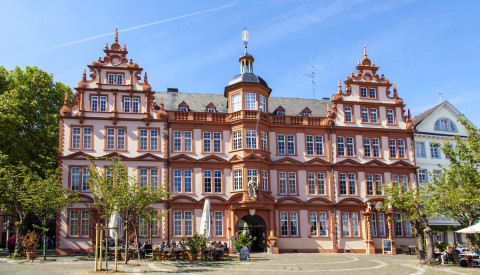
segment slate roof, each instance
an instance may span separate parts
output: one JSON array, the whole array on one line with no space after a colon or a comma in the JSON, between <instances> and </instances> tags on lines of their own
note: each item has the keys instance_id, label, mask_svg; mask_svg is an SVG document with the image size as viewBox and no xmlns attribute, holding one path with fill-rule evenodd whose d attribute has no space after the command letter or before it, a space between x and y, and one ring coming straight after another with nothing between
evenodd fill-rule
<instances>
[{"instance_id":1,"label":"slate roof","mask_svg":"<svg viewBox=\"0 0 480 275\"><path fill-rule=\"evenodd\" d=\"M228 113L227 98L222 94L185 93L179 92L155 92L155 100L159 106L163 96L165 110L170 111L177 111L179 104L185 101L189 106L189 110L195 112L206 112L206 106L212 103L215 105L218 113ZM286 116L300 116L302 111L307 107L312 111L311 116L314 117L326 117L327 111L327 105L333 105L329 99L305 99L297 98L275 97L269 97L268 106L269 106L268 111L271 115L280 106L284 107Z\"/></svg>"},{"instance_id":2,"label":"slate roof","mask_svg":"<svg viewBox=\"0 0 480 275\"><path fill-rule=\"evenodd\" d=\"M413 117L412 121L415 126L416 126L422 122L425 119L432 113L446 102L443 102L439 104L418 115L414 117Z\"/></svg>"},{"instance_id":3,"label":"slate roof","mask_svg":"<svg viewBox=\"0 0 480 275\"><path fill-rule=\"evenodd\" d=\"M253 73L243 73L238 75L237 75L230 80L228 84L228 86L230 86L234 84L242 82L259 83L267 87L268 87L267 83L262 78L257 75Z\"/></svg>"}]
</instances>

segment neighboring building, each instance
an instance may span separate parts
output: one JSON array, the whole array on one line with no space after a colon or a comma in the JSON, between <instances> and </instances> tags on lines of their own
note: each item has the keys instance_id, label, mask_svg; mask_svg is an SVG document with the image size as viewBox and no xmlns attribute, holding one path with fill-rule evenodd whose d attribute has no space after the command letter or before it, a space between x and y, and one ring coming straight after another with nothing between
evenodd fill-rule
<instances>
[{"instance_id":1,"label":"neighboring building","mask_svg":"<svg viewBox=\"0 0 480 275\"><path fill-rule=\"evenodd\" d=\"M392 239L394 248L415 243L410 223L396 211L380 212L373 207L384 198L381 184L400 184L406 188L416 187L411 120L405 113L403 101L386 78L377 74L378 67L368 59L365 51L363 60L345 81L345 93L341 84L332 101L327 100L269 97L272 91L264 80L252 72L254 58L246 52L240 57L241 73L231 79L223 94L180 93L175 88L164 92L152 92L146 76L141 77L142 68L126 58L126 47L121 48L116 37L110 48L105 47L106 56L91 64L89 80L85 72L77 88L73 108L68 107L67 99L60 113L60 164L63 185L78 191L83 201L62 211L57 220L57 252L68 253L88 250L95 236L93 226L98 220L89 192L86 156L102 157L119 155L131 175L135 169L141 183L156 188L165 188L173 193L169 202L159 202L155 207L160 210L170 209L167 215L153 226L141 223L139 232L142 239L152 232L154 243L191 236L199 229L204 201L209 198L212 205L213 240L231 243L231 237L244 230L257 237L252 250L263 251L272 246L274 252L348 252L367 253L382 252L381 239ZM258 189L253 190L248 187L251 182L258 182Z\"/></svg>"},{"instance_id":2,"label":"neighboring building","mask_svg":"<svg viewBox=\"0 0 480 275\"><path fill-rule=\"evenodd\" d=\"M445 167L449 166L449 161L440 149L433 144L437 143L442 144L448 142L454 146L455 144L454 136L466 137L467 133L465 128L458 120L461 114L450 102L445 101L414 117L413 122L416 131L414 137L416 152L416 160L418 180L420 184L429 182L429 180L442 172L439 164ZM452 227L459 226L459 223L449 218L439 216L434 217L429 220L434 230L436 230L435 235L437 241L452 242L462 242L466 240L464 234L456 233L451 230L446 230L447 227Z\"/></svg>"}]
</instances>

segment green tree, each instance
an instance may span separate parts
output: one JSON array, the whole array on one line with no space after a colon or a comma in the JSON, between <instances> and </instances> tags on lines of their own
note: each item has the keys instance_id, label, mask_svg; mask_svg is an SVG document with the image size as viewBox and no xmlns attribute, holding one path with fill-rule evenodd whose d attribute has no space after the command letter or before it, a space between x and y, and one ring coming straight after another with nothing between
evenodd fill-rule
<instances>
[{"instance_id":1,"label":"green tree","mask_svg":"<svg viewBox=\"0 0 480 275\"><path fill-rule=\"evenodd\" d=\"M442 144L441 149L449 161L449 165L445 166L439 165L442 170L441 175L434 175L432 183L429 190L433 197L433 202L439 213L458 221L462 227L471 226L480 220L480 138L479 129L475 128L470 122L463 118L458 120L465 128L467 132L467 137L454 136L455 144L453 147L449 142ZM474 240L474 234L467 234L467 239L471 247ZM440 146L440 144L435 145Z\"/></svg>"},{"instance_id":2,"label":"green tree","mask_svg":"<svg viewBox=\"0 0 480 275\"><path fill-rule=\"evenodd\" d=\"M24 71L18 67L10 71L0 66L0 141L0 154L5 155L8 164L17 164L21 162L34 172L43 178L57 167L58 145L58 121L57 117L66 92L71 99L73 95L70 88L62 83L53 81L53 76L36 67L26 67Z\"/></svg>"},{"instance_id":3,"label":"green tree","mask_svg":"<svg viewBox=\"0 0 480 275\"><path fill-rule=\"evenodd\" d=\"M392 186L388 185L384 186L386 195L385 198L385 210L392 211L388 208L394 207L402 212L404 219L407 219L412 224L417 240L417 248L422 253L426 250L426 256L425 263L432 265L435 263L435 258L433 236L433 231L429 224L428 219L435 211L430 202L431 198L427 193L427 188L424 186L413 186L409 188L397 184ZM426 248L424 246L424 239L426 242Z\"/></svg>"},{"instance_id":4,"label":"green tree","mask_svg":"<svg viewBox=\"0 0 480 275\"><path fill-rule=\"evenodd\" d=\"M153 204L163 201L167 198L167 194L162 186L158 186L158 189L153 190L145 186L140 186L139 181L137 177L128 176L125 165L119 160L107 159L113 163L107 168L108 173L104 173L103 169L98 168L94 160L91 160L91 165L89 169L90 177L89 179L95 207L99 210L101 218L105 220L105 224L108 224L108 219L117 211L123 216L126 232L125 243L128 252L128 233L130 229L131 224L135 232L136 242L138 246L138 227L140 217L144 218L148 223L159 219L167 212L163 211L157 211L153 208ZM124 261L127 262L127 256Z\"/></svg>"},{"instance_id":5,"label":"green tree","mask_svg":"<svg viewBox=\"0 0 480 275\"><path fill-rule=\"evenodd\" d=\"M44 262L46 259L46 234L48 231L48 225L51 220L55 219L56 214L62 209L78 201L77 193L61 186L58 177L58 173L49 174L46 179L41 179L37 181L34 187L35 189L35 196L34 198L36 207L31 210L37 216L41 223L40 226L34 225L34 226L42 231L43 239L43 254Z\"/></svg>"}]
</instances>

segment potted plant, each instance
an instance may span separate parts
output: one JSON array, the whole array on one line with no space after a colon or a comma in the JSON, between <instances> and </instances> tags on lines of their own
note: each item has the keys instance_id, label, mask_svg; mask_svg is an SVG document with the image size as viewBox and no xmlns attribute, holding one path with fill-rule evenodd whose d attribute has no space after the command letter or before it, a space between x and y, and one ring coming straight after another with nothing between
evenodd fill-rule
<instances>
[{"instance_id":1,"label":"potted plant","mask_svg":"<svg viewBox=\"0 0 480 275\"><path fill-rule=\"evenodd\" d=\"M22 242L26 249L26 255L28 260L34 260L36 257L37 251L36 251L39 245L39 243L38 245L39 237L37 233L33 231L30 231L20 238Z\"/></svg>"},{"instance_id":2,"label":"potted plant","mask_svg":"<svg viewBox=\"0 0 480 275\"><path fill-rule=\"evenodd\" d=\"M251 240L245 231L242 231L244 232L238 234L238 236L236 240L233 240L233 246L237 252L238 259L240 260L240 251L243 246L250 247L253 245L253 241L257 239L254 236Z\"/></svg>"},{"instance_id":3,"label":"potted plant","mask_svg":"<svg viewBox=\"0 0 480 275\"><path fill-rule=\"evenodd\" d=\"M183 240L185 244L188 248L189 250L188 257L191 262L196 261L198 257L198 253L202 250L206 248L206 244L208 240L206 236L196 233L191 237Z\"/></svg>"}]
</instances>

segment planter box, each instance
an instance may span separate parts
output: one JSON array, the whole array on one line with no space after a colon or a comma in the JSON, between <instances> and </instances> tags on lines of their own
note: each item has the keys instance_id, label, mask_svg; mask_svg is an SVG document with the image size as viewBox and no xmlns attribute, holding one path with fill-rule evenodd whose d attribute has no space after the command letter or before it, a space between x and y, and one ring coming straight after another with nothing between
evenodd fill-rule
<instances>
[{"instance_id":1,"label":"planter box","mask_svg":"<svg viewBox=\"0 0 480 275\"><path fill-rule=\"evenodd\" d=\"M36 258L37 252L26 252L27 259L30 260L34 260Z\"/></svg>"},{"instance_id":2,"label":"planter box","mask_svg":"<svg viewBox=\"0 0 480 275\"><path fill-rule=\"evenodd\" d=\"M190 262L195 261L197 260L198 256L198 254L188 254L188 258Z\"/></svg>"}]
</instances>

